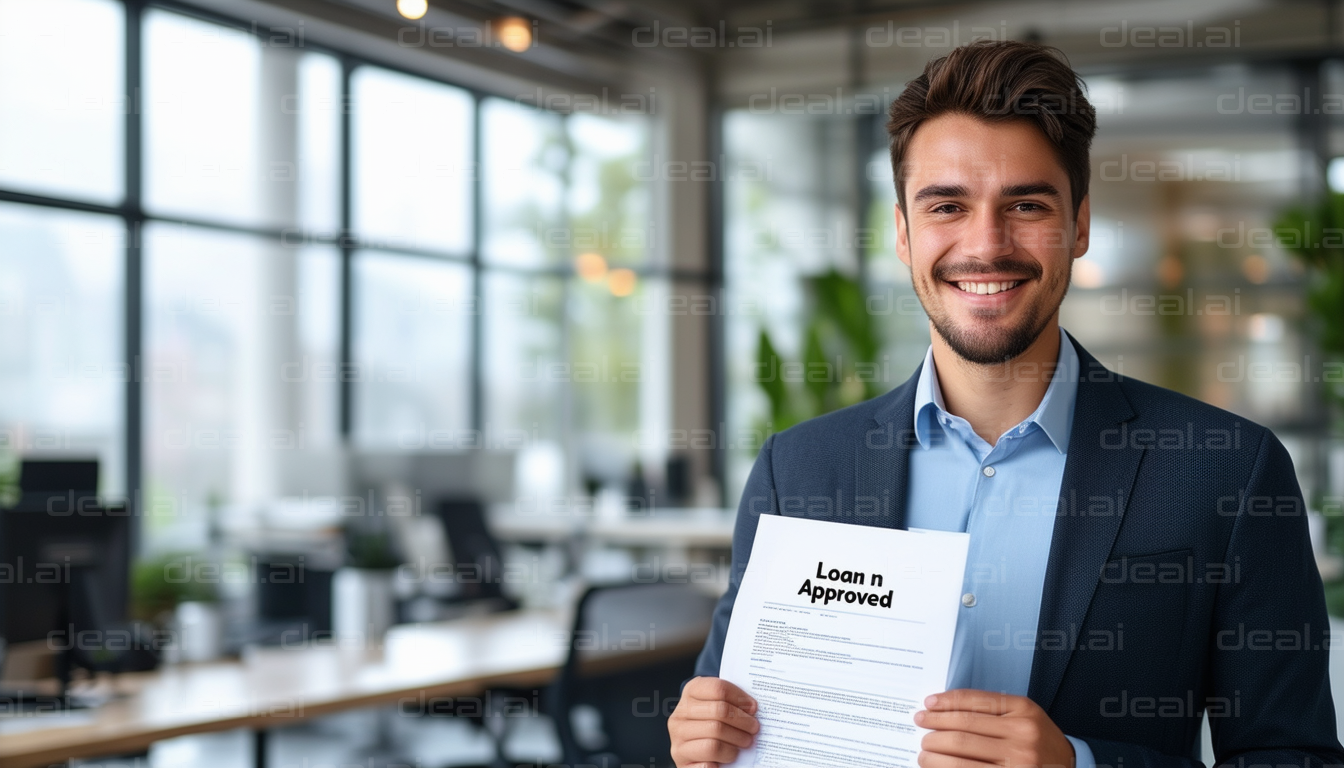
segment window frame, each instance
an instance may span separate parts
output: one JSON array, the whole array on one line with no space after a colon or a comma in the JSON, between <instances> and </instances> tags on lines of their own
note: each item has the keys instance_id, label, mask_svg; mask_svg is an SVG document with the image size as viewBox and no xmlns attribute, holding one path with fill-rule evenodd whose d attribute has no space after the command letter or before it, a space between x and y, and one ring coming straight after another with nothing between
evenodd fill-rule
<instances>
[{"instance_id":1,"label":"window frame","mask_svg":"<svg viewBox=\"0 0 1344 768\"><path fill-rule=\"evenodd\" d=\"M125 108L122 152L124 194L120 204L109 205L60 196L39 194L0 186L0 201L118 217L125 226L123 348L126 368L133 373L125 381L123 408L126 495L134 520L133 543L137 549L143 544L139 522L143 492L145 436L144 431L145 407L142 382L145 335L145 270L141 233L148 223L178 224L281 241L294 234L282 228L241 224L194 216L157 214L145 208L143 193L145 175L144 116L144 23L147 10L164 11L250 33L265 45L282 45L291 32L171 0L110 0L122 6ZM334 57L340 66L339 171L339 228L333 233L305 232L305 245L336 247L339 254L339 438L347 446L355 444L355 387L358 382L354 343L355 259L361 249L463 264L470 269L470 298L480 310L471 314L469 335L469 410L471 430L485 431L486 395L483 325L489 314L483 306L486 273L509 273L560 278L566 303L575 274L572 263L532 267L487 262L482 255L485 199L482 172L473 173L470 194L472 233L466 253L365 240L354 228L352 78L359 67L372 67L460 89L471 97L472 145L469 158L477 170L483 161L482 108L486 99L507 97L465 83L428 75L387 61L299 38L296 47ZM632 269L642 278L651 277L672 282L692 282L714 292L721 283L713 268L704 271L681 269L650 259ZM534 106L568 120L568 113ZM561 332L567 340L572 330L566 321ZM716 400L718 388L711 384L710 401ZM574 397L566 386L565 399Z\"/></svg>"}]
</instances>

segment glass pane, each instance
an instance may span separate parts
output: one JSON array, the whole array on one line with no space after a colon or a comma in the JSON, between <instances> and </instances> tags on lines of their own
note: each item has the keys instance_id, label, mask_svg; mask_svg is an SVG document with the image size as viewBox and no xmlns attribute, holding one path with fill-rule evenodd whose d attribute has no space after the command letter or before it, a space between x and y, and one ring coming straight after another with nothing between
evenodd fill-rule
<instances>
[{"instance_id":1,"label":"glass pane","mask_svg":"<svg viewBox=\"0 0 1344 768\"><path fill-rule=\"evenodd\" d=\"M211 513L224 526L242 520L272 499L315 491L296 485L309 479L288 469L301 465L309 451L330 446L336 438L336 356L337 256L327 249L284 248L268 240L210 230L153 224L146 229L146 381L146 533L152 546L193 546L203 542Z\"/></svg>"},{"instance_id":2,"label":"glass pane","mask_svg":"<svg viewBox=\"0 0 1344 768\"><path fill-rule=\"evenodd\" d=\"M648 185L653 170L646 165L646 123L639 118L618 119L578 114L566 121L574 154L570 170L570 188L567 197L573 243L570 251L576 254L594 251L614 264L638 264L644 261L654 229L650 220Z\"/></svg>"},{"instance_id":3,"label":"glass pane","mask_svg":"<svg viewBox=\"0 0 1344 768\"><path fill-rule=\"evenodd\" d=\"M504 273L487 273L484 285L485 326L483 347L486 380L489 384L485 396L487 433L498 441L513 440L523 435L527 441L558 438L563 432L565 369L563 322L563 282L557 278Z\"/></svg>"},{"instance_id":4,"label":"glass pane","mask_svg":"<svg viewBox=\"0 0 1344 768\"><path fill-rule=\"evenodd\" d=\"M318 449L331 448L339 444L340 388L338 375L340 359L340 254L332 247L299 248L297 293L298 355L283 372L282 381L302 381L298 411L302 433L302 447Z\"/></svg>"},{"instance_id":5,"label":"glass pane","mask_svg":"<svg viewBox=\"0 0 1344 768\"><path fill-rule=\"evenodd\" d=\"M123 197L124 89L124 17L121 4L99 0L50 0L36 4L27 0L0 0L0 161L0 184L42 194L77 197L113 205Z\"/></svg>"},{"instance_id":6,"label":"glass pane","mask_svg":"<svg viewBox=\"0 0 1344 768\"><path fill-rule=\"evenodd\" d=\"M569 155L562 119L558 114L535 109L496 99L487 99L482 106L484 173L483 177L484 209L483 257L489 262L522 266L541 266L562 263L579 247L595 247L572 242L564 220L564 177Z\"/></svg>"},{"instance_id":7,"label":"glass pane","mask_svg":"<svg viewBox=\"0 0 1344 768\"><path fill-rule=\"evenodd\" d=\"M362 67L353 74L353 178L355 228L363 239L381 244L464 253L471 245L472 119L473 102L469 93L460 89L372 67Z\"/></svg>"},{"instance_id":8,"label":"glass pane","mask_svg":"<svg viewBox=\"0 0 1344 768\"><path fill-rule=\"evenodd\" d=\"M147 207L159 213L258 223L262 209L258 174L261 41L248 33L154 9L146 14L144 23L145 137L145 198Z\"/></svg>"},{"instance_id":9,"label":"glass pane","mask_svg":"<svg viewBox=\"0 0 1344 768\"><path fill-rule=\"evenodd\" d=\"M462 264L419 257L409 257L361 251L355 264L355 360L357 367L355 414L357 437L363 445L407 449L448 449L470 444L470 370L471 319L474 313L469 268Z\"/></svg>"},{"instance_id":10,"label":"glass pane","mask_svg":"<svg viewBox=\"0 0 1344 768\"><path fill-rule=\"evenodd\" d=\"M124 309L123 297L124 229L119 219L0 203L0 305L0 434L0 457L29 453L96 454L100 460L100 492L107 496L124 496L124 396L127 377L123 347Z\"/></svg>"},{"instance_id":11,"label":"glass pane","mask_svg":"<svg viewBox=\"0 0 1344 768\"><path fill-rule=\"evenodd\" d=\"M573 434L581 475L607 482L622 483L639 458L637 434L641 426L641 388L645 375L643 338L646 284L627 271L613 282L573 279L569 306L570 344L568 365L558 373L572 387L573 409Z\"/></svg>"},{"instance_id":12,"label":"glass pane","mask_svg":"<svg viewBox=\"0 0 1344 768\"><path fill-rule=\"evenodd\" d=\"M307 53L301 57L299 69L298 127L299 145L300 225L309 230L324 233L333 233L340 228L340 66L336 59L326 55Z\"/></svg>"}]
</instances>

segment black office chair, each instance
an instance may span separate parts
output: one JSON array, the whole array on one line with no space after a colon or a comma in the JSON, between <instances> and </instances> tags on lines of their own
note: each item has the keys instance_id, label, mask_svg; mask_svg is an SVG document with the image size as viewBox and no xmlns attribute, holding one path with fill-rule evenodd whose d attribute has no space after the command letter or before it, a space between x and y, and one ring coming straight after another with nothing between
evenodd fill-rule
<instances>
[{"instance_id":1,"label":"black office chair","mask_svg":"<svg viewBox=\"0 0 1344 768\"><path fill-rule=\"evenodd\" d=\"M475 612L491 612L517 609L518 603L504 593L504 564L500 546L486 524L484 505L479 500L466 498L444 498L436 505L453 561L453 573L459 588L457 594L449 601L451 605L471 608Z\"/></svg>"},{"instance_id":2,"label":"black office chair","mask_svg":"<svg viewBox=\"0 0 1344 768\"><path fill-rule=\"evenodd\" d=\"M695 661L708 633L716 599L693 584L660 582L591 587L578 604L567 661L551 690L551 712L564 753L564 764L616 768L621 765L672 766L667 721L679 698L681 684L694 674Z\"/></svg>"}]
</instances>

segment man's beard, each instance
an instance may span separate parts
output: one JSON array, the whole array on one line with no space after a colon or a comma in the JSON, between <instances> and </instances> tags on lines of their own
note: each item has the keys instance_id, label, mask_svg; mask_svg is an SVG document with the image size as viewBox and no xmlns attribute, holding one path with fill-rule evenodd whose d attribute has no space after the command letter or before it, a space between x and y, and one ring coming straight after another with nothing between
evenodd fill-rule
<instances>
[{"instance_id":1,"label":"man's beard","mask_svg":"<svg viewBox=\"0 0 1344 768\"><path fill-rule=\"evenodd\" d=\"M1036 341L1045 329L1058 306L1057 302L1051 307L1044 306L1057 285L1057 280L1054 285L1043 285L1043 294L1038 302L1025 308L1020 321L1008 328L986 327L960 327L953 323L947 312L931 311L931 301L926 300L922 290L917 292L936 332L959 357L971 363L985 365L1005 363L1021 355ZM1040 265L1033 261L1003 259L990 264L979 262L934 266L931 277L935 291L937 283L948 281L953 283L982 274L1009 274L1020 280L1039 280L1043 273ZM1061 301L1068 288L1067 271L1060 297ZM982 316L993 317L998 313L985 312Z\"/></svg>"}]
</instances>

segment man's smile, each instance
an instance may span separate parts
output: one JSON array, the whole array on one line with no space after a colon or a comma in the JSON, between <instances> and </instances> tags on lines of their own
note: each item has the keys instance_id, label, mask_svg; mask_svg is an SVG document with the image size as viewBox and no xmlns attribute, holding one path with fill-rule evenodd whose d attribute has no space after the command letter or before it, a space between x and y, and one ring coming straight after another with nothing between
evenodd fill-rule
<instances>
[{"instance_id":1,"label":"man's smile","mask_svg":"<svg viewBox=\"0 0 1344 768\"><path fill-rule=\"evenodd\" d=\"M944 281L966 293L981 295L995 295L1013 290L1026 281L1022 279L1005 280L980 280L970 281L964 280Z\"/></svg>"}]
</instances>

